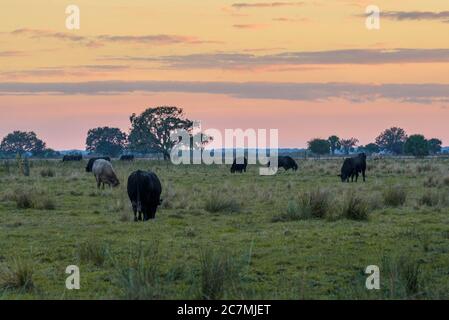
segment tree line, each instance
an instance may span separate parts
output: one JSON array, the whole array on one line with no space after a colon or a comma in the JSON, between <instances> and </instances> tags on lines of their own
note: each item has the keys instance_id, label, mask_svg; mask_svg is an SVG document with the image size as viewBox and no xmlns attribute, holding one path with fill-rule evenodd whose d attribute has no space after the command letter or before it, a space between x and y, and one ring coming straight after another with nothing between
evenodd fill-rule
<instances>
[{"instance_id":1,"label":"tree line","mask_svg":"<svg viewBox=\"0 0 449 320\"><path fill-rule=\"evenodd\" d=\"M330 136L328 139L315 138L308 142L308 150L317 155L334 155L338 152L348 155L350 153L355 151L360 152L364 152L368 154L386 153L394 155L411 155L419 157L440 153L442 149L442 140L435 138L427 139L421 134L415 134L408 136L403 128L394 127L384 130L384 131L376 137L375 141L366 145L357 145L359 140L355 138L342 139L335 135Z\"/></svg>"},{"instance_id":2,"label":"tree line","mask_svg":"<svg viewBox=\"0 0 449 320\"><path fill-rule=\"evenodd\" d=\"M188 142L192 149L197 142L196 135L201 134L203 139L199 139L201 146L196 145L195 147L203 147L207 144L212 141L212 137L208 137L201 133L194 134L193 121L187 119L182 108L171 106L163 106L154 108L148 108L139 115L133 113L130 117L131 128L128 134L118 128L108 127L109 126L90 129L87 133L86 144L86 151L94 154L106 156L116 157L122 154L148 154L155 153L162 154L165 160L170 159L170 152L174 145L179 142L170 138L171 133L177 129L182 129L190 134L190 142ZM47 147L45 142L38 138L34 132L30 132L14 131L3 138L0 147L0 156L5 158L17 155L28 154L35 157L50 158L60 157L60 154L56 151Z\"/></svg>"},{"instance_id":3,"label":"tree line","mask_svg":"<svg viewBox=\"0 0 449 320\"><path fill-rule=\"evenodd\" d=\"M195 147L203 147L212 141L212 137L208 137L200 132L194 133L193 121L186 118L183 109L173 106L163 106L147 109L138 115L133 113L129 118L131 126L128 134L118 128L108 127L100 127L91 129L87 132L86 145L86 151L99 155L116 157L122 154L148 154L155 153L162 154L165 160L170 159L170 152L175 144L179 142L170 138L171 133L177 129L183 129L191 135L188 143L191 149ZM373 142L363 146L358 144L359 140L355 138L342 139L334 134L327 139L316 138L308 141L308 150L317 155L334 155L338 152L346 154L356 151L371 154L384 152L396 155L408 154L416 156L424 156L441 152L442 144L441 140L434 138L427 140L422 134L407 135L403 128L393 127L382 132ZM59 152L47 147L45 142L38 138L34 132L14 131L3 138L0 145L0 157L6 158L24 154L30 154L35 157L46 158L56 158L60 156ZM201 135L201 139L197 139L197 135Z\"/></svg>"}]
</instances>

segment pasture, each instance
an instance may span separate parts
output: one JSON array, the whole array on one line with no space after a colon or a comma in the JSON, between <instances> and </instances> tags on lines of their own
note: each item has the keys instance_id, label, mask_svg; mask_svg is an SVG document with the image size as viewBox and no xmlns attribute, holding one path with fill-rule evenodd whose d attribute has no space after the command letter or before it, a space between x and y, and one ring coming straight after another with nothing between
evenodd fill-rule
<instances>
[{"instance_id":1,"label":"pasture","mask_svg":"<svg viewBox=\"0 0 449 320\"><path fill-rule=\"evenodd\" d=\"M299 160L298 172L280 172L275 176L258 176L258 166L250 165L247 174L229 174L230 166L200 165L175 166L164 162L139 160L131 162L112 161L121 183L117 189L97 190L93 175L85 172L86 161L69 163L32 160L29 178L20 174L15 161L0 166L0 298L11 299L264 299L449 299L449 159L418 160L368 159L367 183L342 183L338 176L342 160ZM156 214L156 220L134 223L126 189L126 181L129 174L136 169L153 170L161 179L163 202ZM366 290L364 269L369 265L379 265L381 290ZM65 286L67 265L78 265L81 276L81 290L67 290Z\"/></svg>"}]
</instances>

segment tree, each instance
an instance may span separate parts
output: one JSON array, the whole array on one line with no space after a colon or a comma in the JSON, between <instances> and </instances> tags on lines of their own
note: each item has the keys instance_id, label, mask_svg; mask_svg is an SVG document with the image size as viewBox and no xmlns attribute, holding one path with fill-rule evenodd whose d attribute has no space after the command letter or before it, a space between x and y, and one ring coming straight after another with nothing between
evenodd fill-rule
<instances>
[{"instance_id":1,"label":"tree","mask_svg":"<svg viewBox=\"0 0 449 320\"><path fill-rule=\"evenodd\" d=\"M178 108L173 106L161 106L163 107L149 108L139 115L133 114L130 118L132 127L129 136L129 146L131 150L144 153L155 151L163 154L165 160L170 159L170 151L178 142L170 139L170 135L177 129L181 129L185 130L189 133L192 131L193 121L186 119L182 108Z\"/></svg>"},{"instance_id":2,"label":"tree","mask_svg":"<svg viewBox=\"0 0 449 320\"><path fill-rule=\"evenodd\" d=\"M403 152L404 144L407 139L407 133L402 129L397 127L393 127L389 129L387 129L376 138L376 144L382 149L391 152L395 154L402 154Z\"/></svg>"},{"instance_id":3,"label":"tree","mask_svg":"<svg viewBox=\"0 0 449 320\"><path fill-rule=\"evenodd\" d=\"M88 132L86 142L86 150L92 152L106 156L116 157L121 154L126 146L127 138L126 134L122 132L119 128L101 127L90 129Z\"/></svg>"},{"instance_id":4,"label":"tree","mask_svg":"<svg viewBox=\"0 0 449 320\"><path fill-rule=\"evenodd\" d=\"M415 135L411 135L406 141L404 146L404 150L406 154L410 154L419 157L427 156L429 153L429 149L428 142L423 135L417 134Z\"/></svg>"},{"instance_id":5,"label":"tree","mask_svg":"<svg viewBox=\"0 0 449 320\"><path fill-rule=\"evenodd\" d=\"M332 156L333 155L335 154L335 150L337 150L341 148L340 138L338 136L334 135L333 135L328 138L328 139L330 146Z\"/></svg>"},{"instance_id":6,"label":"tree","mask_svg":"<svg viewBox=\"0 0 449 320\"><path fill-rule=\"evenodd\" d=\"M363 147L363 149L364 151L369 154L378 153L380 152L380 149L378 145L374 143L370 143Z\"/></svg>"},{"instance_id":7,"label":"tree","mask_svg":"<svg viewBox=\"0 0 449 320\"><path fill-rule=\"evenodd\" d=\"M359 141L358 139L354 138L350 138L348 139L342 139L340 140L341 148L342 148L346 155L348 155L351 150Z\"/></svg>"},{"instance_id":8,"label":"tree","mask_svg":"<svg viewBox=\"0 0 449 320\"><path fill-rule=\"evenodd\" d=\"M311 152L315 154L322 155L329 154L330 150L330 143L329 141L324 139L320 139L316 138L317 139L313 139L308 142L308 148Z\"/></svg>"},{"instance_id":9,"label":"tree","mask_svg":"<svg viewBox=\"0 0 449 320\"><path fill-rule=\"evenodd\" d=\"M49 148L46 148L39 152L33 153L33 155L39 157L48 159L53 158L60 158L61 155L60 152L54 150Z\"/></svg>"},{"instance_id":10,"label":"tree","mask_svg":"<svg viewBox=\"0 0 449 320\"><path fill-rule=\"evenodd\" d=\"M442 141L436 138L431 138L433 139L428 140L428 148L430 153L433 154L440 153L442 149Z\"/></svg>"},{"instance_id":11,"label":"tree","mask_svg":"<svg viewBox=\"0 0 449 320\"><path fill-rule=\"evenodd\" d=\"M29 152L34 155L40 153L46 148L46 144L36 136L35 132L30 132L14 131L3 138L3 139L0 145L0 149L3 153L10 154L21 154Z\"/></svg>"}]
</instances>

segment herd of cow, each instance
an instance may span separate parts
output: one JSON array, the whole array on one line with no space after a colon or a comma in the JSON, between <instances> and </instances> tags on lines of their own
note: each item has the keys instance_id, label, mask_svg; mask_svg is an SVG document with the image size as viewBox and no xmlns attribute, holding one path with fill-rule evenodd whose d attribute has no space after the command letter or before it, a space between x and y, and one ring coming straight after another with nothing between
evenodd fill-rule
<instances>
[{"instance_id":1,"label":"herd of cow","mask_svg":"<svg viewBox=\"0 0 449 320\"><path fill-rule=\"evenodd\" d=\"M127 190L129 198L131 202L134 215L134 221L144 221L155 218L157 208L162 202L161 196L162 188L160 180L154 172L138 170L130 174L128 178ZM111 187L119 186L120 182L113 168L109 157L98 157L89 159L86 168L86 172L92 172L96 179L97 183L97 188L104 187L106 183ZM365 182L366 162L366 156L363 152L356 156L351 158L346 158L343 163L339 176L342 182L349 182L350 177L352 182L358 180L359 173L361 173ZM298 166L295 160L289 156L279 156L277 167L282 168L287 171L291 169L296 171ZM233 163L230 169L231 173L239 172L241 173L246 172L248 161L246 157L242 159L234 159ZM78 161L82 160L82 155L65 155L63 161ZM135 156L129 155L124 155L119 159L123 161L133 161ZM269 168L272 162L268 162Z\"/></svg>"}]
</instances>

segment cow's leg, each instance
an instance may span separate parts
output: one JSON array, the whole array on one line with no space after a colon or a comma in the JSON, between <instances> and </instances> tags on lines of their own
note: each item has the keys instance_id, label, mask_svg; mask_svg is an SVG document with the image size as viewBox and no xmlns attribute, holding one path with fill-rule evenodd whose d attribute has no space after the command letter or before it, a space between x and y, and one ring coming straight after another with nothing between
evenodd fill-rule
<instances>
[{"instance_id":1,"label":"cow's leg","mask_svg":"<svg viewBox=\"0 0 449 320\"><path fill-rule=\"evenodd\" d=\"M97 183L97 189L100 189L101 182L99 178L96 176L95 176Z\"/></svg>"},{"instance_id":2,"label":"cow's leg","mask_svg":"<svg viewBox=\"0 0 449 320\"><path fill-rule=\"evenodd\" d=\"M365 179L366 176L365 175L365 170L362 170L362 171L363 182L367 181Z\"/></svg>"},{"instance_id":3,"label":"cow's leg","mask_svg":"<svg viewBox=\"0 0 449 320\"><path fill-rule=\"evenodd\" d=\"M148 218L152 219L155 219L156 209L157 211L157 205L156 205L152 207L151 206L150 213L150 217Z\"/></svg>"},{"instance_id":4,"label":"cow's leg","mask_svg":"<svg viewBox=\"0 0 449 320\"><path fill-rule=\"evenodd\" d=\"M137 216L137 205L136 203L132 203L132 208L134 215L134 221L138 221Z\"/></svg>"},{"instance_id":5,"label":"cow's leg","mask_svg":"<svg viewBox=\"0 0 449 320\"><path fill-rule=\"evenodd\" d=\"M142 213L141 209L138 213L138 221L141 221L142 219Z\"/></svg>"},{"instance_id":6,"label":"cow's leg","mask_svg":"<svg viewBox=\"0 0 449 320\"><path fill-rule=\"evenodd\" d=\"M355 182L358 182L358 177L359 175L357 171L355 174Z\"/></svg>"},{"instance_id":7,"label":"cow's leg","mask_svg":"<svg viewBox=\"0 0 449 320\"><path fill-rule=\"evenodd\" d=\"M146 207L145 210L143 212L143 221L147 221L149 219L149 215L148 211L149 211Z\"/></svg>"}]
</instances>

